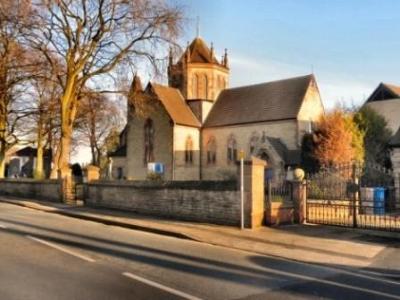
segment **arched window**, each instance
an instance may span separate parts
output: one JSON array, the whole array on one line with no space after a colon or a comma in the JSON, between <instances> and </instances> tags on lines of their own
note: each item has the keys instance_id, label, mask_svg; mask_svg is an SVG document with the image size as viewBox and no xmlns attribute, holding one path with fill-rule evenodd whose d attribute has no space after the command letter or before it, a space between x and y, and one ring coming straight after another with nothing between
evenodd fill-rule
<instances>
[{"instance_id":1,"label":"arched window","mask_svg":"<svg viewBox=\"0 0 400 300\"><path fill-rule=\"evenodd\" d=\"M236 140L233 135L230 135L227 145L227 155L228 163L231 163L236 161L237 159L237 144Z\"/></svg>"},{"instance_id":2,"label":"arched window","mask_svg":"<svg viewBox=\"0 0 400 300\"><path fill-rule=\"evenodd\" d=\"M145 120L144 129L144 163L146 164L154 161L154 132L153 121L149 118Z\"/></svg>"},{"instance_id":3,"label":"arched window","mask_svg":"<svg viewBox=\"0 0 400 300\"><path fill-rule=\"evenodd\" d=\"M210 137L210 138L207 144L207 163L210 164L215 164L216 162L216 150L217 146L216 145L216 141L214 137Z\"/></svg>"},{"instance_id":4,"label":"arched window","mask_svg":"<svg viewBox=\"0 0 400 300\"><path fill-rule=\"evenodd\" d=\"M199 76L196 74L193 75L192 84L192 95L194 99L200 98L199 97Z\"/></svg>"},{"instance_id":5,"label":"arched window","mask_svg":"<svg viewBox=\"0 0 400 300\"><path fill-rule=\"evenodd\" d=\"M188 165L189 164L193 163L193 141L191 137L192 136L188 136L186 140L185 147L185 161Z\"/></svg>"}]
</instances>

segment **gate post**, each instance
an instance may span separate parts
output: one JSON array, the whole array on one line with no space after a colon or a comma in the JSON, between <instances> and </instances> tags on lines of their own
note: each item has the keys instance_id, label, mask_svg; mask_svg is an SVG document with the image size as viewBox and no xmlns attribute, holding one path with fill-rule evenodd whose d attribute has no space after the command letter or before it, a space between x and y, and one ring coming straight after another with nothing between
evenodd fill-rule
<instances>
[{"instance_id":1,"label":"gate post","mask_svg":"<svg viewBox=\"0 0 400 300\"><path fill-rule=\"evenodd\" d=\"M293 202L295 210L295 222L302 224L306 222L307 211L306 204L307 200L306 187L306 182L298 180L297 181L293 181L291 182L292 186L292 192Z\"/></svg>"},{"instance_id":2,"label":"gate post","mask_svg":"<svg viewBox=\"0 0 400 300\"><path fill-rule=\"evenodd\" d=\"M267 163L263 160L259 159L253 156L250 161L244 161L244 228L255 228L261 226L264 222L265 213L264 208L264 199L265 195L264 188L264 170ZM240 165L238 165L238 172L240 172Z\"/></svg>"},{"instance_id":3,"label":"gate post","mask_svg":"<svg viewBox=\"0 0 400 300\"><path fill-rule=\"evenodd\" d=\"M353 196L353 205L352 209L353 223L353 228L356 228L357 226L357 215L358 211L357 209L358 203L357 205L358 200L359 188L359 184L357 176L357 167L356 163L353 163L352 168L352 183L354 186L353 190L352 188Z\"/></svg>"}]
</instances>

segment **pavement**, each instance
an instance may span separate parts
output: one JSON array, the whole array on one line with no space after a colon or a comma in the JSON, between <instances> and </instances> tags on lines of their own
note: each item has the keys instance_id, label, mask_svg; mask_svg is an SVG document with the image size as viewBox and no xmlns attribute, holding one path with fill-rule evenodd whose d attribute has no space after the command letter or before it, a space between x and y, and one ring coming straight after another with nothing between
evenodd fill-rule
<instances>
[{"instance_id":1,"label":"pavement","mask_svg":"<svg viewBox=\"0 0 400 300\"><path fill-rule=\"evenodd\" d=\"M307 225L292 225L273 228L269 227L263 227L253 230L241 230L235 227L185 222L157 218L121 211L80 206L69 206L64 204L1 196L0 201L42 211L121 227L192 240L209 244L265 255L274 256L297 261L321 264L333 264L337 266L367 267L387 248L386 242L392 243L398 236L393 233L390 238L371 236L371 232L338 227Z\"/></svg>"},{"instance_id":2,"label":"pavement","mask_svg":"<svg viewBox=\"0 0 400 300\"><path fill-rule=\"evenodd\" d=\"M257 300L262 299L400 299L400 258L399 243L392 243L374 239L366 241L367 245L385 245L385 249L377 254L368 267L346 267L333 263L308 263L203 243L191 240L146 232L118 226L109 226L102 223L28 208L18 205L0 202L0 299L20 300L108 299L188 299L192 300L211 299ZM245 231L252 238L259 236L259 232ZM288 234L296 235L297 227L290 227ZM308 227L311 233L315 234L315 228ZM76 208L77 212L82 212L81 208ZM204 228L208 225L198 224ZM58 209L66 209L61 205ZM67 211L75 210L67 207Z\"/></svg>"}]
</instances>

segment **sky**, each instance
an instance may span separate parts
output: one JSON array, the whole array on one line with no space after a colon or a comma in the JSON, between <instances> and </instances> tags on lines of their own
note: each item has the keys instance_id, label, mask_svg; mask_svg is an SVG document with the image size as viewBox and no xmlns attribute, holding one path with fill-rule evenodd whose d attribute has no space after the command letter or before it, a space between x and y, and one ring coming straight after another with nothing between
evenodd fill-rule
<instances>
[{"instance_id":1,"label":"sky","mask_svg":"<svg viewBox=\"0 0 400 300\"><path fill-rule=\"evenodd\" d=\"M182 7L187 17L180 43L184 46L196 37L197 17L199 18L200 35L209 45L212 41L218 58L227 47L231 71L230 86L233 87L264 82L314 73L316 77L324 105L327 110L334 108L337 104L352 105L361 105L377 86L381 82L400 84L400 0L180 0L167 0ZM90 160L89 150L84 146L72 160L81 162ZM148 79L144 73L141 78Z\"/></svg>"},{"instance_id":2,"label":"sky","mask_svg":"<svg viewBox=\"0 0 400 300\"><path fill-rule=\"evenodd\" d=\"M231 72L230 83L231 87L258 83L313 73L315 73L325 107L330 110L338 103L361 105L381 81L400 85L400 1L395 0L231 0L176 0L175 3L182 6L189 17L182 42L190 41L196 36L197 16L200 20L200 36L208 43L213 42L218 55L222 55L224 48L228 49Z\"/></svg>"}]
</instances>

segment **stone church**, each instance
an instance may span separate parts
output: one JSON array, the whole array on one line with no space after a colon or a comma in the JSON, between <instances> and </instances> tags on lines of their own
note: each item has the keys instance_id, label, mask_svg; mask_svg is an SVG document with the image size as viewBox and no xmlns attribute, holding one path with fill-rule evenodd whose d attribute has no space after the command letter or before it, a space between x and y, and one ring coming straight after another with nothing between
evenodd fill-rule
<instances>
[{"instance_id":1,"label":"stone church","mask_svg":"<svg viewBox=\"0 0 400 300\"><path fill-rule=\"evenodd\" d=\"M120 148L110 155L113 160L113 178L125 178L131 180L144 180L148 175L148 163L153 162L163 163L165 172L163 176L165 180L218 180L231 179L236 173L236 162L239 151L244 151L246 157L256 156L265 160L274 179L282 179L285 175L285 170L300 164L300 146L303 135L312 128L313 122L317 121L324 112L319 91L314 75L310 75L233 88L229 88L229 75L230 71L227 50L219 61L216 57L212 43L209 48L202 38L196 37L176 62L170 53L168 72L168 86L150 82L146 87L142 87L139 78L135 76L131 92L141 97L149 108L144 115L137 106L129 108L127 125L120 137Z\"/></svg>"}]
</instances>

